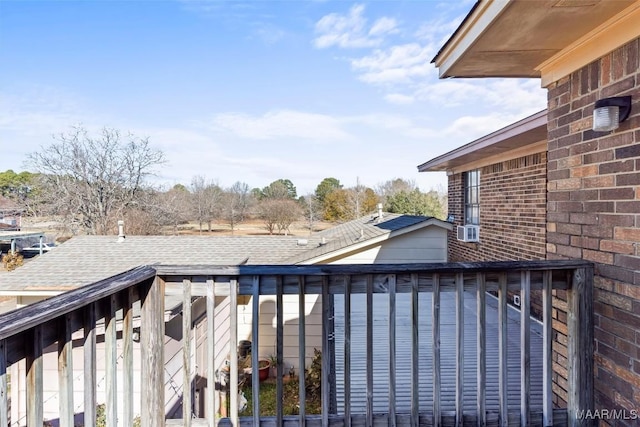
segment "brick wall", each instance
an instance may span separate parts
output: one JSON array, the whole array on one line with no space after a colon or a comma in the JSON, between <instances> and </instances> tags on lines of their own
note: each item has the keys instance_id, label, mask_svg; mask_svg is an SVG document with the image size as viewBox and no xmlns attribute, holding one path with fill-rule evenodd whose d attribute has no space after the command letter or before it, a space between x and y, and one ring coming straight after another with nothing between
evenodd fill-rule
<instances>
[{"instance_id":1,"label":"brick wall","mask_svg":"<svg viewBox=\"0 0 640 427\"><path fill-rule=\"evenodd\" d=\"M546 153L543 152L510 160L480 168L480 243L464 243L457 240L455 232L449 234L449 261L462 261L532 260L545 258L546 186ZM449 213L455 215L456 220L455 225L464 225L464 206L462 174L456 174L449 177L448 197L449 201Z\"/></svg>"},{"instance_id":2,"label":"brick wall","mask_svg":"<svg viewBox=\"0 0 640 427\"><path fill-rule=\"evenodd\" d=\"M448 249L449 261L488 261L511 260L532 260L545 259L546 198L546 153L542 152L490 165L480 168L480 243L465 243L457 240L455 231L449 234ZM455 215L456 220L455 225L463 225L464 217L463 174L456 174L449 177L448 199L449 205L449 213ZM533 291L530 298L530 308L533 315L540 320L542 311L541 292ZM513 301L514 292L509 292L508 301Z\"/></svg>"},{"instance_id":3,"label":"brick wall","mask_svg":"<svg viewBox=\"0 0 640 427\"><path fill-rule=\"evenodd\" d=\"M640 409L640 40L637 39L549 86L548 103L549 108L547 250L549 259L582 258L596 263L594 298L596 406L602 409ZM601 133L591 131L593 104L597 99L632 94L633 105L630 119L613 132ZM559 320L567 314L562 310L563 296L558 294L553 315ZM566 367L562 345L556 345L558 368ZM616 420L612 425L637 425L637 420Z\"/></svg>"}]
</instances>

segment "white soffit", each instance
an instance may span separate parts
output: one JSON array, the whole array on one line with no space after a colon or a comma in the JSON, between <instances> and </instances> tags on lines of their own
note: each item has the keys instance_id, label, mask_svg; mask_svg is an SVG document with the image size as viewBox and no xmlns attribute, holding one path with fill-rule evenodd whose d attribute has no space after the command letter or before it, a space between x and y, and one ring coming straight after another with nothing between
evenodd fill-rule
<instances>
[{"instance_id":1,"label":"white soffit","mask_svg":"<svg viewBox=\"0 0 640 427\"><path fill-rule=\"evenodd\" d=\"M619 22L619 17L627 15L640 4L640 0L510 0L485 0L477 3L468 16L436 56L433 61L439 69L440 77L541 77L540 65L548 61L569 46L590 35L593 31L609 21ZM633 32L628 30L623 33L631 40L635 38Z\"/></svg>"}]
</instances>

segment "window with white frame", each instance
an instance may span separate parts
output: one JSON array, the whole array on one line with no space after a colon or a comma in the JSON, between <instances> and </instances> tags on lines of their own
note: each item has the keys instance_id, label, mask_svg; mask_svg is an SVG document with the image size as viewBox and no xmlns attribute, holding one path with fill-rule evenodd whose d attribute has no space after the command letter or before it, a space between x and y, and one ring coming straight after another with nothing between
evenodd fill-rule
<instances>
[{"instance_id":1,"label":"window with white frame","mask_svg":"<svg viewBox=\"0 0 640 427\"><path fill-rule=\"evenodd\" d=\"M480 184L480 170L473 170L464 173L464 203L465 207L464 209L465 225L479 225L480 199L479 200Z\"/></svg>"}]
</instances>

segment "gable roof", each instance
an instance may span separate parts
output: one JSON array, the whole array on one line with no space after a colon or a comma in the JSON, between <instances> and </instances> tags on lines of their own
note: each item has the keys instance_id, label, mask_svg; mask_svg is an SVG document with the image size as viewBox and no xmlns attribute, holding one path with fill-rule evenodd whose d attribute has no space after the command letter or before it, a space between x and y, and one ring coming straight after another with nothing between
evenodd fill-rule
<instances>
[{"instance_id":1,"label":"gable roof","mask_svg":"<svg viewBox=\"0 0 640 427\"><path fill-rule=\"evenodd\" d=\"M450 229L452 225L430 217L386 214L381 222L377 222L369 216L334 227L306 238L290 236L129 236L122 242L118 242L118 236L77 236L60 245L55 249L32 260L19 269L0 275L0 295L52 295L106 278L141 265L161 264L170 265L194 265L289 264L308 263L322 255L336 252L349 247L356 247L365 242L372 244L390 237L391 233L405 233L426 225L436 225Z\"/></svg>"},{"instance_id":2,"label":"gable roof","mask_svg":"<svg viewBox=\"0 0 640 427\"><path fill-rule=\"evenodd\" d=\"M327 259L362 249L391 238L428 226L436 226L451 230L453 225L432 217L384 213L381 219L377 215L363 217L320 232L315 235L320 241L315 248L299 253L288 259L288 263L294 264L303 263L320 263Z\"/></svg>"}]
</instances>

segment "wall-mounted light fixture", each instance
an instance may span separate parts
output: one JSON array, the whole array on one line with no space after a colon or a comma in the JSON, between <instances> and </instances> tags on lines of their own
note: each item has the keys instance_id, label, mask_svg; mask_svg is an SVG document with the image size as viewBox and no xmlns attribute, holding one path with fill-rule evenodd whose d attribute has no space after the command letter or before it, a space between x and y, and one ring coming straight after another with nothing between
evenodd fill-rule
<instances>
[{"instance_id":1,"label":"wall-mounted light fixture","mask_svg":"<svg viewBox=\"0 0 640 427\"><path fill-rule=\"evenodd\" d=\"M620 123L627 119L629 116L631 108L631 96L624 96L620 97L615 97L598 100L595 103L593 114L593 131L605 132L614 130L618 128Z\"/></svg>"}]
</instances>

